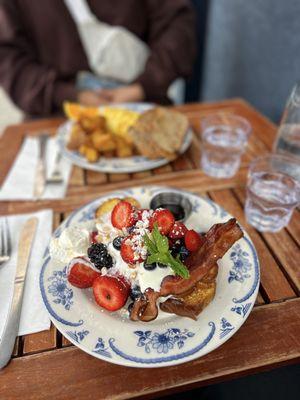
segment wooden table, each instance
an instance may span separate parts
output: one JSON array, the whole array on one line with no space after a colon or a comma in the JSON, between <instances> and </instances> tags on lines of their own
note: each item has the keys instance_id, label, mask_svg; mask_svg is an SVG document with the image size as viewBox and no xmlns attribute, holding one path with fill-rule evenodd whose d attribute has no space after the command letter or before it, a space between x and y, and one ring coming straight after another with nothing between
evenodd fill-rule
<instances>
[{"instance_id":1,"label":"wooden table","mask_svg":"<svg viewBox=\"0 0 300 400\"><path fill-rule=\"evenodd\" d=\"M191 147L185 155L168 165L152 171L130 174L101 174L74 167L66 198L62 200L44 201L20 201L0 203L0 214L22 213L50 207L54 210L54 228L74 209L108 191L140 184L162 184L189 190L202 195L206 195L229 211L245 226L256 246L261 264L261 285L256 304L249 318L239 331L225 344L208 355L188 363L172 367L152 369L140 369L118 366L93 358L75 347L52 326L50 330L17 338L13 359L0 374L0 399L75 399L129 399L138 397L152 398L246 375L300 361L300 265L299 261L300 221L299 211L295 212L289 226L276 234L260 234L246 223L243 208L245 197L245 183L248 162L255 157L270 151L274 138L276 127L244 101L236 99L217 103L185 105L177 108L187 115L196 133ZM233 112L245 117L252 123L253 131L247 151L243 158L241 167L236 176L230 179L214 179L204 175L199 168L200 147L199 134L200 118L218 110ZM9 170L25 135L38 135L43 129L54 132L61 119L30 122L8 127L0 141L0 154L1 160L0 185Z\"/></svg>"}]
</instances>

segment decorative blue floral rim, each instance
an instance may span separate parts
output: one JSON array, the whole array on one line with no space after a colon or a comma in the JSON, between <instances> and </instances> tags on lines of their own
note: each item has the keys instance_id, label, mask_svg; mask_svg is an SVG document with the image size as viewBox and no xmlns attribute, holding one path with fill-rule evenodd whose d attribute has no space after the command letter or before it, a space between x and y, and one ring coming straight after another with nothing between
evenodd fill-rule
<instances>
[{"instance_id":1,"label":"decorative blue floral rim","mask_svg":"<svg viewBox=\"0 0 300 400\"><path fill-rule=\"evenodd\" d=\"M118 345L118 340L114 337L99 337L94 343L92 349L84 346L91 334L82 318L71 321L59 314L56 308L61 306L61 310L68 311L73 308L73 290L67 287L65 269L54 271L45 281L45 271L50 262L50 258L47 249L40 275L40 287L43 300L52 320L68 339L83 350L100 358L122 365L151 367L177 364L195 358L199 352L203 355L212 350L205 350L212 340L219 342L214 348L230 338L247 318L254 304L260 281L259 264L255 248L246 234L242 239L233 246L229 255L232 265L229 271L228 284L242 284L251 278L252 284L248 291L239 297L233 297L230 311L232 318L228 315L221 317L219 321L211 320L208 324L209 330L196 345L190 348L188 344L194 337L199 336L199 328L190 329L188 321L185 327L170 327L163 331L151 328L151 324L137 324L136 329L132 334L136 337L136 348L143 349L145 357L127 351ZM55 231L54 236L59 236L63 229L71 224L77 215L77 221L92 219L96 206L109 197L136 195L137 189L142 194L149 191L153 197L157 192L167 188L155 187L140 187L117 192L111 193L78 209ZM195 197L197 196L189 194L192 198L192 206L195 213L199 211L203 202L211 207L211 214L221 219L230 216L227 212L208 199ZM79 328L74 330L67 330L62 326ZM177 189L171 189L186 195L188 193ZM236 318L240 318L238 325L232 321ZM148 356L155 352L157 357ZM200 330L205 333L204 327ZM147 330L139 329L141 326Z\"/></svg>"},{"instance_id":2,"label":"decorative blue floral rim","mask_svg":"<svg viewBox=\"0 0 300 400\"><path fill-rule=\"evenodd\" d=\"M67 149L66 144L72 121L67 121L58 128L57 135L57 143L60 151L64 157L74 164L86 169L108 173L128 173L139 172L160 167L169 163L167 159L163 158L152 160L142 156L135 156L127 158L101 158L95 163L90 163L79 153L75 151L71 151ZM153 105L149 103L125 103L114 106L117 107L122 107L141 113L149 109L153 108ZM182 146L179 152L182 155L188 148L192 141L193 133L191 128L189 128L184 139Z\"/></svg>"}]
</instances>

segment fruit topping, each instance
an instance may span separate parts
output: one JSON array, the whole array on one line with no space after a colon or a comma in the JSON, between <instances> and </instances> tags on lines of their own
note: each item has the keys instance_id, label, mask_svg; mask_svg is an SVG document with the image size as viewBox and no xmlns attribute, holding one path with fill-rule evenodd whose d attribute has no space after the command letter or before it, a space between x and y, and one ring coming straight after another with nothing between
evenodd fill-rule
<instances>
[{"instance_id":1,"label":"fruit topping","mask_svg":"<svg viewBox=\"0 0 300 400\"><path fill-rule=\"evenodd\" d=\"M134 209L132 205L128 202L124 201L120 201L112 210L111 219L112 224L115 228L120 229L131 227L134 223L135 222L134 213Z\"/></svg>"},{"instance_id":2,"label":"fruit topping","mask_svg":"<svg viewBox=\"0 0 300 400\"><path fill-rule=\"evenodd\" d=\"M133 301L134 301L142 295L142 293L140 287L141 286L136 285L131 288L130 297Z\"/></svg>"},{"instance_id":3,"label":"fruit topping","mask_svg":"<svg viewBox=\"0 0 300 400\"><path fill-rule=\"evenodd\" d=\"M126 286L123 280L118 277L115 277L106 275L104 276L100 276L95 279L93 283L93 291L96 303L100 306L111 312L118 310L124 306L127 300L129 292L127 284Z\"/></svg>"},{"instance_id":4,"label":"fruit topping","mask_svg":"<svg viewBox=\"0 0 300 400\"><path fill-rule=\"evenodd\" d=\"M151 231L153 228L155 223L156 223L158 227L161 234L163 235L167 235L170 231L175 223L175 219L173 215L169 210L163 209L159 209L155 211L150 219L149 226Z\"/></svg>"},{"instance_id":5,"label":"fruit topping","mask_svg":"<svg viewBox=\"0 0 300 400\"><path fill-rule=\"evenodd\" d=\"M113 246L116 250L120 250L121 249L121 245L124 238L120 236L116 237L113 241Z\"/></svg>"},{"instance_id":6,"label":"fruit topping","mask_svg":"<svg viewBox=\"0 0 300 400\"><path fill-rule=\"evenodd\" d=\"M185 235L185 245L188 250L192 252L197 251L200 247L203 241L203 240L199 234L194 230L188 230Z\"/></svg>"},{"instance_id":7,"label":"fruit topping","mask_svg":"<svg viewBox=\"0 0 300 400\"><path fill-rule=\"evenodd\" d=\"M126 239L122 241L121 248L121 256L123 260L129 264L133 264L138 262L142 262L144 259L141 253L143 250L141 246L140 241L141 238L137 235L129 235Z\"/></svg>"},{"instance_id":8,"label":"fruit topping","mask_svg":"<svg viewBox=\"0 0 300 400\"><path fill-rule=\"evenodd\" d=\"M105 201L96 209L95 213L95 217L98 218L99 218L108 213L112 211L116 204L117 204L122 200L118 198L112 198Z\"/></svg>"},{"instance_id":9,"label":"fruit topping","mask_svg":"<svg viewBox=\"0 0 300 400\"><path fill-rule=\"evenodd\" d=\"M158 267L163 268L167 268L167 265L162 263L157 263Z\"/></svg>"},{"instance_id":10,"label":"fruit topping","mask_svg":"<svg viewBox=\"0 0 300 400\"><path fill-rule=\"evenodd\" d=\"M88 249L87 253L90 260L95 266L97 269L101 270L102 267L110 268L113 264L113 262L112 258L108 252L107 248L104 244L100 243L93 243Z\"/></svg>"},{"instance_id":11,"label":"fruit topping","mask_svg":"<svg viewBox=\"0 0 300 400\"><path fill-rule=\"evenodd\" d=\"M187 232L187 228L186 227L182 222L176 221L173 226L168 235L171 239L179 239L184 237L186 232Z\"/></svg>"},{"instance_id":12,"label":"fruit topping","mask_svg":"<svg viewBox=\"0 0 300 400\"><path fill-rule=\"evenodd\" d=\"M179 255L182 262L183 261L187 258L189 254L189 250L184 246L181 246L179 251Z\"/></svg>"},{"instance_id":13,"label":"fruit topping","mask_svg":"<svg viewBox=\"0 0 300 400\"><path fill-rule=\"evenodd\" d=\"M144 263L144 267L145 269L151 271L149 270L154 270L156 268L157 264L156 262L155 262L151 264L147 263Z\"/></svg>"},{"instance_id":14,"label":"fruit topping","mask_svg":"<svg viewBox=\"0 0 300 400\"><path fill-rule=\"evenodd\" d=\"M97 243L97 241L98 231L93 231L92 233L91 231L90 238L90 242L93 243Z\"/></svg>"},{"instance_id":15,"label":"fruit topping","mask_svg":"<svg viewBox=\"0 0 300 400\"><path fill-rule=\"evenodd\" d=\"M78 257L71 261L68 267L68 281L74 286L81 288L88 288L92 286L94 281L99 275L92 267L88 260L87 262L84 258Z\"/></svg>"}]
</instances>

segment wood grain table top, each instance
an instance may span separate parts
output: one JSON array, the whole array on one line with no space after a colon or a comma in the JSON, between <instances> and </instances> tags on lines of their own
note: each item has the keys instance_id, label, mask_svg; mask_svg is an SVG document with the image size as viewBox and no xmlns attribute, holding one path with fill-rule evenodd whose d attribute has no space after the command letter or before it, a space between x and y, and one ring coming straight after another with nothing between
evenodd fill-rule
<instances>
[{"instance_id":1,"label":"wood grain table top","mask_svg":"<svg viewBox=\"0 0 300 400\"><path fill-rule=\"evenodd\" d=\"M209 197L235 216L249 233L257 249L261 266L261 284L255 307L246 322L234 336L223 345L209 354L193 361L176 366L151 369L130 368L116 365L94 358L75 347L52 325L50 330L17 338L12 361L0 374L0 399L40 399L114 399L153 398L266 370L290 363L300 362L300 253L299 249L300 235L300 212L296 210L289 225L276 234L260 233L246 223L243 207L245 200L245 187L248 164L253 158L270 152L276 133L276 126L243 100L235 99L216 103L190 104L176 107L187 116L195 132L192 145L184 155L166 166L151 171L129 174L104 174L73 167L66 197L60 200L18 201L0 202L0 215L23 213L51 207L54 212L54 229L76 208L109 191L126 187L150 184L163 184L187 190ZM200 118L216 111L226 111L235 113L249 119L253 129L239 172L231 179L215 179L207 176L199 169L200 151ZM26 135L38 135L43 131L55 132L62 119L44 119L8 127L0 140L0 186L10 169Z\"/></svg>"}]
</instances>

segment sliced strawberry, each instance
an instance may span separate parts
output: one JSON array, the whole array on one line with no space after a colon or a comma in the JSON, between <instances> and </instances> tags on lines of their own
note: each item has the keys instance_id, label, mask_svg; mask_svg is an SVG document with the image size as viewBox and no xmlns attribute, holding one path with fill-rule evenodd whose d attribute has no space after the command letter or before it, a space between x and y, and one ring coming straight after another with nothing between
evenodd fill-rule
<instances>
[{"instance_id":1,"label":"sliced strawberry","mask_svg":"<svg viewBox=\"0 0 300 400\"><path fill-rule=\"evenodd\" d=\"M97 238L98 232L96 231L94 231L90 233L90 242L94 244L95 243L97 243Z\"/></svg>"},{"instance_id":2,"label":"sliced strawberry","mask_svg":"<svg viewBox=\"0 0 300 400\"><path fill-rule=\"evenodd\" d=\"M88 262L83 259L77 258L73 260L72 259L70 266L68 276L68 280L72 285L77 287L80 288L87 288L92 286L94 281L100 274L98 273L90 267Z\"/></svg>"},{"instance_id":3,"label":"sliced strawberry","mask_svg":"<svg viewBox=\"0 0 300 400\"><path fill-rule=\"evenodd\" d=\"M125 201L121 201L113 208L111 216L111 221L113 226L118 229L126 228L130 227L134 224L135 220L134 215L134 210L133 206L129 203Z\"/></svg>"},{"instance_id":4,"label":"sliced strawberry","mask_svg":"<svg viewBox=\"0 0 300 400\"><path fill-rule=\"evenodd\" d=\"M173 226L168 235L170 239L179 239L184 237L186 232L187 232L187 228L186 227L182 222L176 221Z\"/></svg>"},{"instance_id":5,"label":"sliced strawberry","mask_svg":"<svg viewBox=\"0 0 300 400\"><path fill-rule=\"evenodd\" d=\"M93 292L96 303L100 306L104 308L109 311L114 311L118 310L124 306L127 300L129 294L129 290L122 280L117 277L110 276L104 275L106 276L100 276L94 280L93 287Z\"/></svg>"},{"instance_id":6,"label":"sliced strawberry","mask_svg":"<svg viewBox=\"0 0 300 400\"><path fill-rule=\"evenodd\" d=\"M120 253L122 258L125 262L129 264L133 264L137 262L142 262L143 260L142 256L141 258L140 256L136 258L136 253L133 249L133 245L132 240L134 240L134 235L130 235L122 242L121 247Z\"/></svg>"},{"instance_id":7,"label":"sliced strawberry","mask_svg":"<svg viewBox=\"0 0 300 400\"><path fill-rule=\"evenodd\" d=\"M195 251L197 251L200 247L203 241L203 240L199 234L196 231L192 230L188 230L185 235L184 241L185 239L185 245L188 250L192 252Z\"/></svg>"},{"instance_id":8,"label":"sliced strawberry","mask_svg":"<svg viewBox=\"0 0 300 400\"><path fill-rule=\"evenodd\" d=\"M151 218L150 219L149 226L150 230L152 230L154 226L155 223L157 223L159 229L161 233L161 234L166 235L169 233L173 226L175 222L175 219L173 215L169 210L165 209L161 209L156 211L155 211Z\"/></svg>"}]
</instances>

